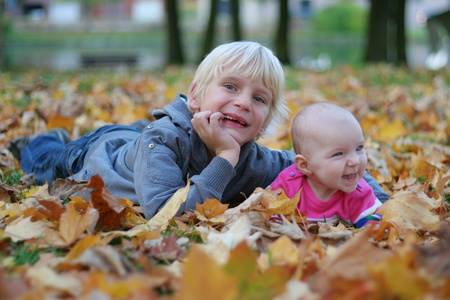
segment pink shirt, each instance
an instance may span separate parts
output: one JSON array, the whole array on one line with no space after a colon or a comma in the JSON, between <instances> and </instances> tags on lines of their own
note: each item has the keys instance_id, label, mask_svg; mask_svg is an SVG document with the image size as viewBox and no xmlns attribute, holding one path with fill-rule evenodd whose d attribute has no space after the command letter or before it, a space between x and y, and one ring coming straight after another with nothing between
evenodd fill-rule
<instances>
[{"instance_id":1,"label":"pink shirt","mask_svg":"<svg viewBox=\"0 0 450 300\"><path fill-rule=\"evenodd\" d=\"M355 224L360 220L375 213L382 203L378 200L373 192L372 188L368 185L364 179L359 180L356 190L348 194L341 191L336 192L328 201L320 201L314 194L310 187L305 175L298 170L295 163L281 172L271 185L272 190L283 189L289 198L294 198L298 191L303 187L300 200L297 209L306 214L308 221L319 221L330 220L339 217L342 219Z\"/></svg>"}]
</instances>

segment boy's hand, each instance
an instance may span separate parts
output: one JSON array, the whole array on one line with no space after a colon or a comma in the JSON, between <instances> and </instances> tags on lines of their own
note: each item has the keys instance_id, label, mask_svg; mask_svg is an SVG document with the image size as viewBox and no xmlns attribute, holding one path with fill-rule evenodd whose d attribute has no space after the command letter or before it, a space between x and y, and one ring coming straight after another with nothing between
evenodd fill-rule
<instances>
[{"instance_id":1,"label":"boy's hand","mask_svg":"<svg viewBox=\"0 0 450 300\"><path fill-rule=\"evenodd\" d=\"M214 155L227 159L234 167L238 163L241 148L237 141L220 126L220 123L224 116L220 112L212 113L208 111L195 113L191 121L194 129L205 144L210 152Z\"/></svg>"}]
</instances>

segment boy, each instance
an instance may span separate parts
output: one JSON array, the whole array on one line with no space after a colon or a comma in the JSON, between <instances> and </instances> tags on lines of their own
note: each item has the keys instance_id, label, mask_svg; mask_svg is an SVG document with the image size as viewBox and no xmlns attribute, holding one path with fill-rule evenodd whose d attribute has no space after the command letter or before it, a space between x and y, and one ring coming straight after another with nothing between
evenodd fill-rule
<instances>
[{"instance_id":1,"label":"boy","mask_svg":"<svg viewBox=\"0 0 450 300\"><path fill-rule=\"evenodd\" d=\"M200 64L195 74L189 90L189 98L179 93L173 103L153 112L155 120L141 131L130 126L112 125L102 127L77 140L64 145L64 139L59 138L55 131L42 134L34 138L26 145L17 142L23 170L36 175L41 184L46 181L50 183L56 178L72 177L79 180L85 180L96 174L101 176L112 193L118 197L125 197L142 207L146 218L151 218L163 207L177 190L186 186L187 180L192 183L186 200L179 211L194 210L197 204L214 198L234 206L240 203L258 187L266 186L275 179L276 175L293 162L294 154L289 151L275 151L260 146L254 142L255 138L263 134L272 119L282 119L287 113L283 98L284 82L284 72L280 63L270 50L258 43L241 41L218 46ZM43 138L53 140L52 147L44 149ZM388 197L373 179L374 184L384 196Z\"/></svg>"},{"instance_id":2,"label":"boy","mask_svg":"<svg viewBox=\"0 0 450 300\"><path fill-rule=\"evenodd\" d=\"M291 130L292 139L295 152L294 164L282 171L274 182L270 185L272 190L283 189L288 197L292 198L302 189L297 210L305 213L308 221L321 221L334 219L338 217L354 224L357 229L369 223L378 223L381 216L375 213L382 203L376 197L372 189L363 178L368 159L364 150L364 140L362 130L358 122L351 113L337 105L331 103L321 102L308 105L302 109L294 119Z\"/></svg>"}]
</instances>

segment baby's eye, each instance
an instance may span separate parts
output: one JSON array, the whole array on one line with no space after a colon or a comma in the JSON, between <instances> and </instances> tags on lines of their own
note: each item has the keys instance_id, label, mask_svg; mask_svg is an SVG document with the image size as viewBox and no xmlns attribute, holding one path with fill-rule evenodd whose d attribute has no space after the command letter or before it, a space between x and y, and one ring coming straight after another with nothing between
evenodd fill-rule
<instances>
[{"instance_id":1,"label":"baby's eye","mask_svg":"<svg viewBox=\"0 0 450 300\"><path fill-rule=\"evenodd\" d=\"M334 154L333 153L332 157L342 156L344 154L342 152L338 152Z\"/></svg>"},{"instance_id":2,"label":"baby's eye","mask_svg":"<svg viewBox=\"0 0 450 300\"><path fill-rule=\"evenodd\" d=\"M364 150L364 145L361 145L357 147L356 150L356 151L360 151Z\"/></svg>"}]
</instances>

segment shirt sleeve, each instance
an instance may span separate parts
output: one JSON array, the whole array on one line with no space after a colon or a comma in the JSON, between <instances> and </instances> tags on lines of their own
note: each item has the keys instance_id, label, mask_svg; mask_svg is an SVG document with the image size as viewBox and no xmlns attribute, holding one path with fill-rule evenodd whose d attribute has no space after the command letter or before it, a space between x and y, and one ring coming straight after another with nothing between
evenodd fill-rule
<instances>
[{"instance_id":1,"label":"shirt sleeve","mask_svg":"<svg viewBox=\"0 0 450 300\"><path fill-rule=\"evenodd\" d=\"M378 223L381 219L381 215L377 213L378 209L382 204L376 196L373 191L372 187L362 178L358 184L358 188L349 196L351 200L348 204L351 212L351 221L357 229L369 223L366 222L373 223Z\"/></svg>"},{"instance_id":2,"label":"shirt sleeve","mask_svg":"<svg viewBox=\"0 0 450 300\"><path fill-rule=\"evenodd\" d=\"M230 180L235 176L236 172L230 163L222 158L216 157L209 162L206 161L204 166L199 166L200 170L198 174L188 174L189 162L183 161L190 159L190 148L189 139L183 131L175 127L168 128L167 124L154 122L151 127L144 130L137 145L137 154L134 166L135 172L135 186L137 197L145 215L149 219L165 206L176 191L186 186L188 179L191 183L190 188L185 202L181 206L179 212L196 208L196 203L201 203L205 200L215 198L221 200L223 192Z\"/></svg>"}]
</instances>

